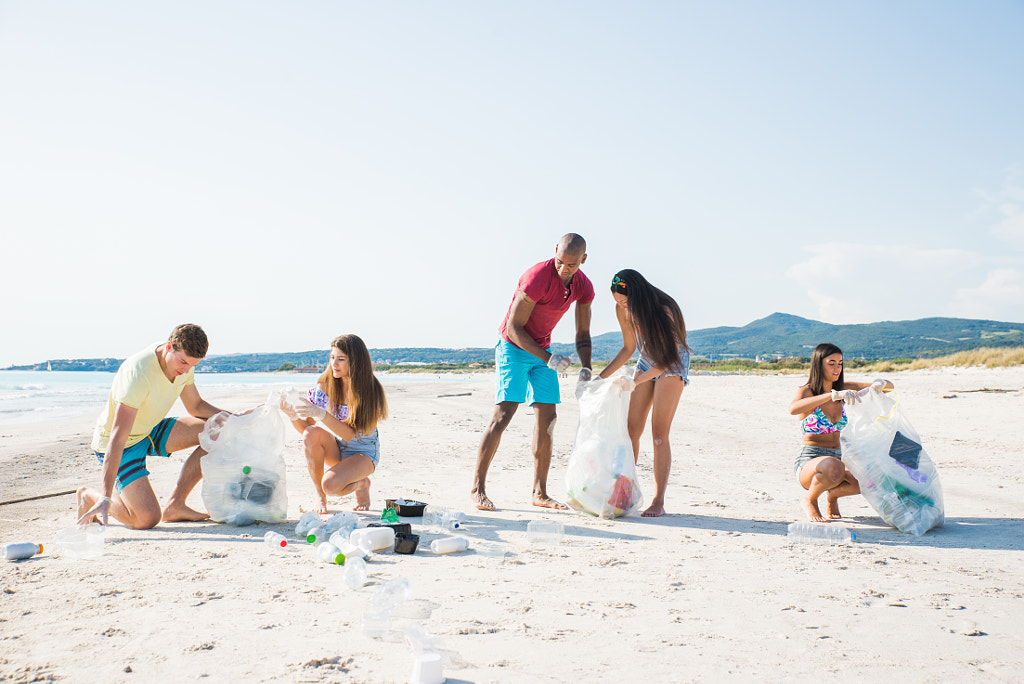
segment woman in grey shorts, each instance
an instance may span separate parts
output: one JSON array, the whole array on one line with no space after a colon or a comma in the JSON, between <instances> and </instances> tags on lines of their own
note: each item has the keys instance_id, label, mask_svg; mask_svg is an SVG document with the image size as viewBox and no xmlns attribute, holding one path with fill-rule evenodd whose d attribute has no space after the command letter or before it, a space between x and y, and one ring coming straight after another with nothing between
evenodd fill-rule
<instances>
[{"instance_id":1,"label":"woman in grey shorts","mask_svg":"<svg viewBox=\"0 0 1024 684\"><path fill-rule=\"evenodd\" d=\"M794 464L796 477L808 493L803 500L803 506L810 520L818 522L826 521L818 506L819 496L827 491L828 519L842 518L838 505L838 498L860 493L859 484L843 463L840 445L840 432L847 424L845 405L859 402L858 391L869 387L877 391L888 391L894 387L889 381L877 380L872 383L848 382L844 380L842 351L835 344L823 343L816 346L812 356L808 382L798 390L790 405L790 414L800 417L803 434L803 446Z\"/></svg>"},{"instance_id":2,"label":"woman in grey shorts","mask_svg":"<svg viewBox=\"0 0 1024 684\"><path fill-rule=\"evenodd\" d=\"M623 335L623 347L600 373L600 378L607 378L624 365L639 347L640 357L633 376L635 387L630 397L627 425L636 461L639 453L639 441L645 426L648 414L652 414L653 462L656 491L650 505L641 515L648 517L663 516L666 489L671 467L671 450L669 432L681 394L687 383L689 357L684 320L678 305L673 298L651 284L637 270L625 269L615 275L610 289L616 304L616 315Z\"/></svg>"},{"instance_id":3,"label":"woman in grey shorts","mask_svg":"<svg viewBox=\"0 0 1024 684\"><path fill-rule=\"evenodd\" d=\"M308 394L295 407L283 402L282 409L289 415L295 428L302 433L308 470L320 500L313 510L320 513L327 513L327 496L342 496L354 492L356 500L355 510L369 510L370 477L379 462L379 442L377 423L387 417L387 403L383 388L373 373L372 362L366 345L357 335L342 335L332 342L329 365Z\"/></svg>"}]
</instances>

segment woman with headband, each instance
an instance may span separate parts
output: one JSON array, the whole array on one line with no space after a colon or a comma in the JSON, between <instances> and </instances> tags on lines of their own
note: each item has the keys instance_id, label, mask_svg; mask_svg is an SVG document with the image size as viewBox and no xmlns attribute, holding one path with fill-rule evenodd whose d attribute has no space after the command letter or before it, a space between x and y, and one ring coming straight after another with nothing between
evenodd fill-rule
<instances>
[{"instance_id":1,"label":"woman with headband","mask_svg":"<svg viewBox=\"0 0 1024 684\"><path fill-rule=\"evenodd\" d=\"M640 355L633 376L635 387L631 395L628 412L628 430L636 461L639 453L639 442L649 414L653 413L651 421L654 454L653 463L656 491L650 506L641 514L647 518L665 514L664 501L671 465L670 429L681 394L686 385L689 366L689 349L686 344L686 328L680 308L672 297L652 285L637 270L625 269L616 273L611 285L611 291L616 303L616 316L622 332L623 346L611 361L601 372L599 377L608 378L628 361L639 347Z\"/></svg>"}]
</instances>

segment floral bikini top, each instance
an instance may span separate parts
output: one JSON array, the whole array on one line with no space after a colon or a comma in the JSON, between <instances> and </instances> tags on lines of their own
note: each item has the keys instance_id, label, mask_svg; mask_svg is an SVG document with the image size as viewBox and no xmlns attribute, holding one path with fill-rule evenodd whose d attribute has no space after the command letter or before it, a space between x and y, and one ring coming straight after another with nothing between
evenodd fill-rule
<instances>
[{"instance_id":1,"label":"floral bikini top","mask_svg":"<svg viewBox=\"0 0 1024 684\"><path fill-rule=\"evenodd\" d=\"M840 420L835 424L827 417L819 406L801 422L803 432L807 434L822 434L839 432L846 426L848 421L844 406Z\"/></svg>"},{"instance_id":2,"label":"floral bikini top","mask_svg":"<svg viewBox=\"0 0 1024 684\"><path fill-rule=\"evenodd\" d=\"M330 412L330 401L328 396L318 387L313 387L308 392L309 401L314 404ZM349 416L349 409L348 405L340 405L334 415L339 421L346 422Z\"/></svg>"}]
</instances>

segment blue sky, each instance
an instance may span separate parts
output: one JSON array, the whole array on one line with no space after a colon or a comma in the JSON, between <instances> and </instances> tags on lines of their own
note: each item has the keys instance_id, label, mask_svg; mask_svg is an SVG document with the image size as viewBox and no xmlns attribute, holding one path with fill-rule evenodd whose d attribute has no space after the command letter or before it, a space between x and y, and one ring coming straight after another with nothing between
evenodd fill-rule
<instances>
[{"instance_id":1,"label":"blue sky","mask_svg":"<svg viewBox=\"0 0 1024 684\"><path fill-rule=\"evenodd\" d=\"M337 334L355 331L371 346L491 346L520 272L551 255L558 236L573 230L589 239L587 272L597 284L593 332L617 330L607 282L618 268L636 268L679 301L691 329L744 324L778 310L836 324L949 316L1024 322L1024 4L1017 2L515 2L263 2L0 2L0 366L54 358L128 355L181 322L200 322L212 337L211 353L324 349ZM569 317L554 334L556 342L573 339Z\"/></svg>"}]
</instances>

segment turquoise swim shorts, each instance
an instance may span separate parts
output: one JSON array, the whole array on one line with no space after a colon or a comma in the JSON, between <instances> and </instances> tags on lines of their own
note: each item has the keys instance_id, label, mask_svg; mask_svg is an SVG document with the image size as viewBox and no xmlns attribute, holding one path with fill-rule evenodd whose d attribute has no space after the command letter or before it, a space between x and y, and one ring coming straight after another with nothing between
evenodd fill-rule
<instances>
[{"instance_id":1,"label":"turquoise swim shorts","mask_svg":"<svg viewBox=\"0 0 1024 684\"><path fill-rule=\"evenodd\" d=\"M532 405L535 403L560 404L560 396L558 378L555 371L547 367L546 362L503 339L495 347L496 404L507 401Z\"/></svg>"},{"instance_id":2,"label":"turquoise swim shorts","mask_svg":"<svg viewBox=\"0 0 1024 684\"><path fill-rule=\"evenodd\" d=\"M121 492L125 486L142 477L148 476L149 472L146 468L145 460L147 455L166 457L170 455L166 448L166 443L177 418L165 418L155 426L146 438L123 451L115 484L116 491ZM104 459L104 454L95 452L100 464Z\"/></svg>"}]
</instances>

